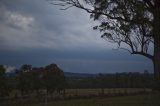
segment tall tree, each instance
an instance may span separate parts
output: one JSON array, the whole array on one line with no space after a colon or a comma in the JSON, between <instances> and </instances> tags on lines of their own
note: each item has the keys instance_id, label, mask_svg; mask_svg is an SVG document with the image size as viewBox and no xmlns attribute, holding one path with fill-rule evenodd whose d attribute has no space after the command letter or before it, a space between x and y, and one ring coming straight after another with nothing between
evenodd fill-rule
<instances>
[{"instance_id":1,"label":"tall tree","mask_svg":"<svg viewBox=\"0 0 160 106\"><path fill-rule=\"evenodd\" d=\"M44 86L47 91L48 92L52 93L53 92L56 90L62 90L66 88L64 88L65 86L65 77L63 71L55 64L49 64L51 65L47 65L44 69L43 76L42 80L43 78Z\"/></svg>"},{"instance_id":2,"label":"tall tree","mask_svg":"<svg viewBox=\"0 0 160 106\"><path fill-rule=\"evenodd\" d=\"M154 70L155 78L160 81L160 0L51 0L53 5L58 5L63 7L62 10L65 10L71 7L77 7L86 11L87 11L94 20L99 20L101 24L94 27L92 29L99 30L103 33L101 37L113 43L117 43L118 44L118 48L123 49L128 51L132 54L138 54L146 57L151 60L152 60L154 66Z\"/></svg>"},{"instance_id":3,"label":"tall tree","mask_svg":"<svg viewBox=\"0 0 160 106\"><path fill-rule=\"evenodd\" d=\"M21 95L24 96L24 94L29 93L30 90L31 92L32 86L32 81L33 83L32 78L31 72L32 70L32 66L30 65L25 64L21 66L19 70L18 70L16 74L18 74L16 76L17 80L17 84L18 82L17 86L20 91L21 91Z\"/></svg>"},{"instance_id":4,"label":"tall tree","mask_svg":"<svg viewBox=\"0 0 160 106\"><path fill-rule=\"evenodd\" d=\"M0 98L5 96L8 95L9 89L8 90L8 85L6 77L6 75L5 71L6 71L3 65L0 65Z\"/></svg>"}]
</instances>

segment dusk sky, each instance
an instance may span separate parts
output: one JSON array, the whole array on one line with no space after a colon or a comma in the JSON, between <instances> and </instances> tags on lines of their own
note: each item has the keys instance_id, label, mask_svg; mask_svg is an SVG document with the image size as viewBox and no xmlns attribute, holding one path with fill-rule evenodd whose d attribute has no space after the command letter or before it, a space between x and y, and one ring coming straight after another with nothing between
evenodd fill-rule
<instances>
[{"instance_id":1,"label":"dusk sky","mask_svg":"<svg viewBox=\"0 0 160 106\"><path fill-rule=\"evenodd\" d=\"M94 73L129 72L142 72L146 69L152 72L153 69L151 61L148 59L138 55L131 55L127 52L122 50L112 50L117 47L115 44L110 43L106 41L100 37L101 33L93 30L93 26L98 24L98 22L94 22L90 17L89 14L82 10L75 8L71 8L64 11L59 9L61 8L51 4L45 0L0 0L0 64L14 66L18 67L24 64L30 64L36 67L43 66L53 63L57 64L60 68L67 72L90 73Z\"/></svg>"}]
</instances>

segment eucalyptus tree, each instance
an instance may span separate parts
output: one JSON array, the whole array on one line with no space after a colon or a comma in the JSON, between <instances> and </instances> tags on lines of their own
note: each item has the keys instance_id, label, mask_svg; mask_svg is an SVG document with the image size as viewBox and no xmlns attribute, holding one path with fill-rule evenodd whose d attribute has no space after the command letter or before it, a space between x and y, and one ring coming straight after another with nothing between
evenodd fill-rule
<instances>
[{"instance_id":1,"label":"eucalyptus tree","mask_svg":"<svg viewBox=\"0 0 160 106\"><path fill-rule=\"evenodd\" d=\"M63 71L55 64L52 64L48 65L44 68L43 75L42 79L43 81L44 86L47 91L47 93L52 93L56 90L64 90L65 88L65 77Z\"/></svg>"},{"instance_id":2,"label":"eucalyptus tree","mask_svg":"<svg viewBox=\"0 0 160 106\"><path fill-rule=\"evenodd\" d=\"M28 94L31 90L32 86L32 75L30 74L32 70L32 66L27 64L25 64L21 66L19 70L17 70L16 75L17 83L17 87L21 92L21 96L24 96L24 94Z\"/></svg>"},{"instance_id":3,"label":"eucalyptus tree","mask_svg":"<svg viewBox=\"0 0 160 106\"><path fill-rule=\"evenodd\" d=\"M65 10L71 7L76 7L84 10L89 13L92 19L100 21L99 25L93 27L93 29L98 30L103 34L100 36L110 42L115 43L117 44L119 49L123 49L126 50L132 54L136 54L144 56L152 61L154 66L154 74L156 79L160 81L160 0L50 0L51 4L62 6L62 10Z\"/></svg>"}]
</instances>

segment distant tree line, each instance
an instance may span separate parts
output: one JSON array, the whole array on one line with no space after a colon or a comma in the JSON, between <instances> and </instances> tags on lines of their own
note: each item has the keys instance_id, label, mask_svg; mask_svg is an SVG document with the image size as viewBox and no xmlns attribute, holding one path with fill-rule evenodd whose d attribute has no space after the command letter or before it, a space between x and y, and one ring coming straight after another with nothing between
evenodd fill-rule
<instances>
[{"instance_id":1,"label":"distant tree line","mask_svg":"<svg viewBox=\"0 0 160 106\"><path fill-rule=\"evenodd\" d=\"M152 89L156 88L154 79L154 75L150 73L146 70L145 69L144 73L135 72L123 73L104 74L98 74L97 76L91 77L79 78L81 77L70 77L66 78L68 85L69 88L152 88Z\"/></svg>"},{"instance_id":2,"label":"distant tree line","mask_svg":"<svg viewBox=\"0 0 160 106\"><path fill-rule=\"evenodd\" d=\"M21 96L22 97L26 95L30 95L36 92L37 95L42 94L40 93L45 92L46 94L50 93L50 94L54 92L55 91L59 92L64 90L66 85L65 77L63 72L56 64L52 64L48 65L45 67L33 67L30 65L24 64L26 65L22 65L19 69L17 69L13 75L10 75L6 74L5 69L3 65L0 65L0 97L4 97L9 95L11 91L18 91Z\"/></svg>"},{"instance_id":3,"label":"distant tree line","mask_svg":"<svg viewBox=\"0 0 160 106\"><path fill-rule=\"evenodd\" d=\"M22 65L19 69L16 69L15 73L10 75L6 74L6 71L3 65L0 65L0 98L6 97L8 96L9 97L10 92L17 91L18 91L17 96L20 97L24 97L27 95L29 96L34 94L38 97L41 97L41 95L50 95L54 93L55 91L60 94L65 94L65 89L89 88L101 88L103 92L104 87L105 88L152 88L150 89L159 88L157 85L154 80L154 75L145 70L144 73L135 72L123 73L103 74L98 74L94 76L84 77L73 77L75 76L65 77L65 76L64 72L55 64L51 64L44 67L33 67L30 65L24 64L26 65Z\"/></svg>"}]
</instances>

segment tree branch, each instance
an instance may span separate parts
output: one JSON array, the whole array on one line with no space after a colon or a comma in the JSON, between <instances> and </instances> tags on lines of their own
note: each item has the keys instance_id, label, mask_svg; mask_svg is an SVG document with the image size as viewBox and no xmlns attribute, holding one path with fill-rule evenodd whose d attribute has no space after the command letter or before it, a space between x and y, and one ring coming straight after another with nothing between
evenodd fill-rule
<instances>
[{"instance_id":1,"label":"tree branch","mask_svg":"<svg viewBox=\"0 0 160 106\"><path fill-rule=\"evenodd\" d=\"M151 2L150 0L144 0L145 3L152 9L154 6Z\"/></svg>"},{"instance_id":2,"label":"tree branch","mask_svg":"<svg viewBox=\"0 0 160 106\"><path fill-rule=\"evenodd\" d=\"M146 57L152 60L154 59L152 55L142 52L134 51L130 54L138 54Z\"/></svg>"}]
</instances>

